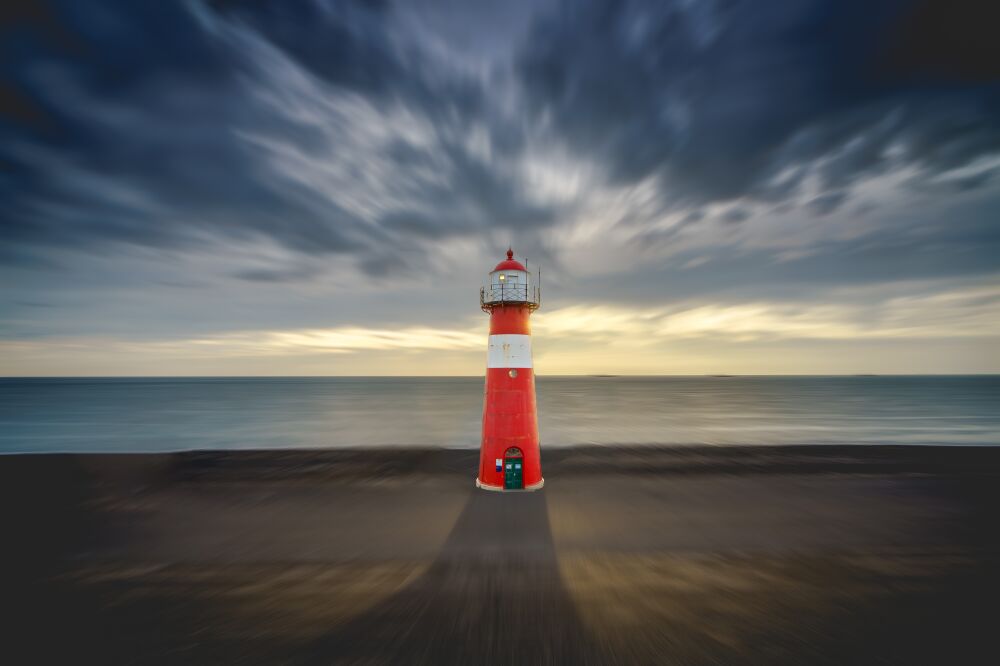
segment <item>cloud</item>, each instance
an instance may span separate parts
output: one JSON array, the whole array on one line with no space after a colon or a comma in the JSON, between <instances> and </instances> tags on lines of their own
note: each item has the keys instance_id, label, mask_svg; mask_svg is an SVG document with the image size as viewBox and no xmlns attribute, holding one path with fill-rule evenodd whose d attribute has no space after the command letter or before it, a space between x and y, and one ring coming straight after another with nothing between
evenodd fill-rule
<instances>
[{"instance_id":1,"label":"cloud","mask_svg":"<svg viewBox=\"0 0 1000 666\"><path fill-rule=\"evenodd\" d=\"M725 304L693 302L666 307L641 309L610 306L575 306L537 315L535 328L539 335L555 338L571 338L643 346L689 338L736 342L783 339L844 340L982 337L1000 329L1000 286L994 284L913 295L890 296L876 302L845 302L817 304L759 300Z\"/></svg>"},{"instance_id":2,"label":"cloud","mask_svg":"<svg viewBox=\"0 0 1000 666\"><path fill-rule=\"evenodd\" d=\"M127 340L136 354L155 355L163 339L210 340L247 330L253 341L229 340L234 349L260 344L253 331L361 331L382 342L390 329L463 331L482 276L509 244L543 268L546 300L538 326L636 332L635 340L720 340L719 323L759 340L820 340L822 331L886 340L863 323L882 286L962 279L991 284L1000 268L996 213L1000 204L1000 90L985 3L806 0L764 5L746 0L502 3L488 7L423 0L411 2L189 0L146 7L122 0L52 1L13 25L0 64L0 305L5 339ZM284 348L357 360L369 353L410 353L402 348L366 349L300 342ZM988 319L973 319L954 339L964 340ZM845 297L840 290L866 288L871 295Z\"/></svg>"},{"instance_id":3,"label":"cloud","mask_svg":"<svg viewBox=\"0 0 1000 666\"><path fill-rule=\"evenodd\" d=\"M728 210L722 214L721 219L726 222L733 224L743 222L751 216L750 212L744 209L736 207Z\"/></svg>"},{"instance_id":4,"label":"cloud","mask_svg":"<svg viewBox=\"0 0 1000 666\"><path fill-rule=\"evenodd\" d=\"M915 28L911 10L901 3L803 2L763 5L753 2L597 2L568 3L536 26L517 63L529 104L581 157L605 165L612 183L636 183L652 175L659 177L665 206L751 198L766 201L783 198L810 179L823 193L888 170L912 166L929 177L1000 150L1000 128L995 121L1000 105L995 75L997 67L986 62L997 46L977 27L968 33L984 50L976 63L955 62L943 49L922 52L917 61L904 54L915 44L934 44L945 28L921 19ZM962 15L966 28L988 18L986 6L964 3L961 8L942 12L945 3L917 3L936 5L937 14Z\"/></svg>"},{"instance_id":5,"label":"cloud","mask_svg":"<svg viewBox=\"0 0 1000 666\"><path fill-rule=\"evenodd\" d=\"M319 352L324 353L351 353L375 350L481 350L483 346L483 337L479 332L409 327L393 330L352 327L329 329L312 329L234 333L200 338L172 344L191 350L200 348L209 353L223 353L229 355L277 355Z\"/></svg>"},{"instance_id":6,"label":"cloud","mask_svg":"<svg viewBox=\"0 0 1000 666\"><path fill-rule=\"evenodd\" d=\"M285 358L314 358L326 356L366 355L371 363L373 355L387 352L485 352L485 336L480 332L418 328L406 328L393 330L352 327L344 328L230 332L191 338L91 336L2 339L0 344L3 360L0 364L0 373L8 376L22 374L25 363L62 364L72 373L77 358L99 366L102 361L108 364L108 371L114 373L114 358L129 358L160 367L159 372L172 373L171 364L178 361L208 363L222 359ZM434 370L427 357L423 357L426 370Z\"/></svg>"},{"instance_id":7,"label":"cloud","mask_svg":"<svg viewBox=\"0 0 1000 666\"><path fill-rule=\"evenodd\" d=\"M517 237L560 262L558 240L579 234L585 218L598 219L612 242L616 223L663 249L714 206L717 220L743 221L756 213L755 204L775 204L829 216L872 178L909 169L916 186L1000 151L1000 96L987 64L920 47L939 36L934 2L907 8L896 3L808 2L762 8L751 2L584 2L544 6L535 15L467 9L474 35L503 24L510 49L501 53L494 41L475 59L473 40L460 40L465 62L446 46L456 26L434 2L422 9L383 2L170 2L142 11L131 3L105 0L83 10L76 2L54 1L43 18L17 26L24 36L0 74L19 102L0 120L1 158L10 166L0 184L8 204L1 216L7 256L31 257L14 247L67 247L98 252L112 242L182 252L198 247L271 242L306 256L340 258L377 277L412 271L436 244L455 238ZM959 193L986 187L993 177L986 171L942 180ZM965 18L971 41L984 37L973 17ZM689 216L665 233L664 215Z\"/></svg>"},{"instance_id":8,"label":"cloud","mask_svg":"<svg viewBox=\"0 0 1000 666\"><path fill-rule=\"evenodd\" d=\"M826 215L834 211L844 203L847 197L844 192L829 192L812 199L808 205L816 215Z\"/></svg>"},{"instance_id":9,"label":"cloud","mask_svg":"<svg viewBox=\"0 0 1000 666\"><path fill-rule=\"evenodd\" d=\"M931 368L942 371L934 361L918 368L912 366L915 350L934 341L952 341L943 351L954 356L956 340L967 349L994 349L1000 324L1000 282L987 285L952 284L949 288L903 285L885 290L874 299L862 291L842 293L838 300L819 303L772 300L715 301L695 300L667 306L628 309L620 305L579 305L538 312L533 317L536 364L543 374L626 371L644 373L719 371L720 358L727 360L724 369L750 371L843 372L858 365L854 355L863 350L869 364L880 358L897 372ZM190 337L124 337L90 336L0 339L0 374L23 374L28 367L50 374L81 373L148 374L279 373L292 371L298 374L481 374L487 333L481 321L465 327L404 326L379 328L356 326L285 328L222 332ZM995 353L964 354L963 369L994 370L1000 361ZM842 363L831 366L825 354L808 354L823 349L822 345L836 345L845 355ZM795 349L794 366L774 355L774 349ZM899 355L878 346L888 343L901 350Z\"/></svg>"},{"instance_id":10,"label":"cloud","mask_svg":"<svg viewBox=\"0 0 1000 666\"><path fill-rule=\"evenodd\" d=\"M339 256L376 275L407 267L402 255L414 256L426 251L421 241L472 233L488 227L533 228L553 222L553 211L522 187L515 162L505 156L521 141L516 127L492 112L485 81L435 58L394 28L386 6L378 3L167 3L150 12L128 3L104 2L85 12L72 2L51 3L52 23L71 36L72 50L52 45L43 38L45 26L30 26L6 73L7 83L36 104L44 132L34 131L13 114L0 121L3 160L11 166L0 185L8 203L0 219L7 244L94 249L116 243L181 251L193 247L268 240L302 254Z\"/></svg>"}]
</instances>

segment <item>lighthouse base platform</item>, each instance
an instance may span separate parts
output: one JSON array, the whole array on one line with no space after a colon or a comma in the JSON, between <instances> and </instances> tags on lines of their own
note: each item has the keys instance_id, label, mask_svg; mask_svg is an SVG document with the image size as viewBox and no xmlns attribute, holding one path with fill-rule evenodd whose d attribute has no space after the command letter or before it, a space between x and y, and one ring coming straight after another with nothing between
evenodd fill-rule
<instances>
[{"instance_id":1,"label":"lighthouse base platform","mask_svg":"<svg viewBox=\"0 0 1000 666\"><path fill-rule=\"evenodd\" d=\"M526 486L524 488L514 489L508 489L501 486L497 486L483 483L477 478L475 482L478 488L485 490L497 492L529 492L539 490L543 488L545 483L544 478L537 483Z\"/></svg>"}]
</instances>

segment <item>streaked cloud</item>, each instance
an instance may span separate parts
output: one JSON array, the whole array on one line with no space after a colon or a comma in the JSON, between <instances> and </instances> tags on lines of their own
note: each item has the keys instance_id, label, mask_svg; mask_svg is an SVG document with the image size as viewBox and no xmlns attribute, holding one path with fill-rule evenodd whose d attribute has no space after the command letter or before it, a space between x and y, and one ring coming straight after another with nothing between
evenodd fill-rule
<instances>
[{"instance_id":1,"label":"streaked cloud","mask_svg":"<svg viewBox=\"0 0 1000 666\"><path fill-rule=\"evenodd\" d=\"M715 345L715 352L755 343L819 341L856 345L884 341L983 339L993 344L1000 342L1000 282L991 286L959 288L916 296L889 296L880 302L849 305L821 305L763 301L725 305L688 303L668 308L639 309L614 306L573 306L537 314L532 322L544 372L567 372L562 360L546 368L544 359L576 354L592 357L603 350L630 350L645 374L678 372L670 347L695 341ZM52 339L0 341L0 372L11 374L42 359L57 360L71 369L77 356L153 358L163 374L174 374L170 364L178 359L188 368L209 368L222 359L238 361L353 355L375 368L395 367L395 374L479 374L487 334L482 322L463 329L409 327L394 329L344 328L233 332L185 339ZM1000 370L1000 352L985 360L984 370ZM604 372L626 372L616 360L604 365ZM415 354L405 363L399 363L399 354Z\"/></svg>"},{"instance_id":2,"label":"streaked cloud","mask_svg":"<svg viewBox=\"0 0 1000 666\"><path fill-rule=\"evenodd\" d=\"M917 338L995 337L1000 329L1000 282L989 286L979 286L936 293L888 297L882 301L837 305L759 301L734 304L680 304L667 308L639 309L610 306L577 306L537 315L535 326L540 335L552 338L592 339L634 344L655 343L690 337L723 341L745 341L767 339L863 340L868 339Z\"/></svg>"},{"instance_id":3,"label":"streaked cloud","mask_svg":"<svg viewBox=\"0 0 1000 666\"><path fill-rule=\"evenodd\" d=\"M220 349L229 354L292 354L305 352L346 353L374 350L477 350L483 347L482 336L472 332L419 328L409 328L397 330L387 330L356 328L285 331L255 333L231 334L189 341L191 344Z\"/></svg>"},{"instance_id":4,"label":"streaked cloud","mask_svg":"<svg viewBox=\"0 0 1000 666\"><path fill-rule=\"evenodd\" d=\"M346 2L183 2L148 6L116 0L85 3L49 0L39 12L15 15L0 72L7 102L0 110L0 232L0 335L11 373L58 366L45 355L91 354L85 372L101 372L100 349L126 351L135 366L155 368L159 358L279 358L264 370L302 372L295 358L339 357L331 372L403 372L400 359L422 350L455 353L454 371L473 372L480 337L475 288L509 243L543 270L545 299L537 330L557 347L575 338L649 348L667 342L719 344L948 339L957 358L973 338L988 338L996 328L994 287L1000 274L1000 71L996 40L980 26L993 24L976 3L806 0L782 3L588 0L534 3ZM662 354L647 364L667 372L684 364ZM408 356L405 373L420 374L418 361Z\"/></svg>"}]
</instances>

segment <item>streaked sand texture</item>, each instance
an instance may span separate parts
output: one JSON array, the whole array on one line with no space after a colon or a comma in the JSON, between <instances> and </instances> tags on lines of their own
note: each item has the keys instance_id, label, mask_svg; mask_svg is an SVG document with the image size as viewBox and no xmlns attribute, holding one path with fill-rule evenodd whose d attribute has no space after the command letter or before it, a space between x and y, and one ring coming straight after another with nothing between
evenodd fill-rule
<instances>
[{"instance_id":1,"label":"streaked sand texture","mask_svg":"<svg viewBox=\"0 0 1000 666\"><path fill-rule=\"evenodd\" d=\"M557 449L545 453L546 489L540 493L495 494L473 488L477 452L436 450L272 451L119 456L11 456L0 458L6 543L2 578L13 613L6 645L10 663L380 663L787 663L995 663L993 618L1000 593L1000 539L996 529L1000 492L1000 449L928 447L621 448Z\"/></svg>"}]
</instances>

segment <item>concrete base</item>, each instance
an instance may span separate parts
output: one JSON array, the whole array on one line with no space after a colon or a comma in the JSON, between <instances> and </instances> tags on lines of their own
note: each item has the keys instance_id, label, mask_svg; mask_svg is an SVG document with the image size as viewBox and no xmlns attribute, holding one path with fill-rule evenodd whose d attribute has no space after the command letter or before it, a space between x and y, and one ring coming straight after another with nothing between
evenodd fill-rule
<instances>
[{"instance_id":1,"label":"concrete base","mask_svg":"<svg viewBox=\"0 0 1000 666\"><path fill-rule=\"evenodd\" d=\"M478 488L485 490L497 492L529 492L539 490L543 488L545 483L544 478L535 484L527 486L521 489L506 489L501 486L496 486L483 483L477 478L475 483Z\"/></svg>"}]
</instances>

